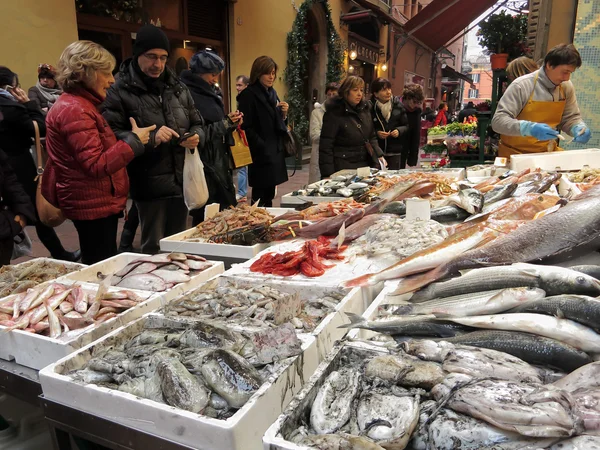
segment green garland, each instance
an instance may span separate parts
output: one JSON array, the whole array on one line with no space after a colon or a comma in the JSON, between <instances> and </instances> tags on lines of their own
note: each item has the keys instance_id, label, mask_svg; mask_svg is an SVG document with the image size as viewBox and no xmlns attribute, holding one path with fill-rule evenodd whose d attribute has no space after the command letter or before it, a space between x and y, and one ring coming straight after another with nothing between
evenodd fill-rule
<instances>
[{"instance_id":1,"label":"green garland","mask_svg":"<svg viewBox=\"0 0 600 450\"><path fill-rule=\"evenodd\" d=\"M309 50L306 35L307 16L310 9L318 0L305 0L303 4L298 8L298 12L291 31L287 34L287 43L288 53L287 66L284 73L284 79L288 87L286 99L290 106L289 118L293 124L297 135L302 139L303 143L308 143L309 120L308 115L308 100L303 93L304 83L307 78L307 68L309 56ZM331 10L329 5L326 1L321 3L325 9L325 14L327 22L327 36L328 54L326 82L340 82L344 72L344 45L331 19Z\"/></svg>"}]
</instances>

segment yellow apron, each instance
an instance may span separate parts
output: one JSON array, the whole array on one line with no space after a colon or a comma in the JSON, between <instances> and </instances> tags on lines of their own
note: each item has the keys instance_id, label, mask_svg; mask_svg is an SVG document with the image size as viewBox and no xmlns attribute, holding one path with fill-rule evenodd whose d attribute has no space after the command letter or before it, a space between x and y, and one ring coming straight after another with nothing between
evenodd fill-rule
<instances>
[{"instance_id":1,"label":"yellow apron","mask_svg":"<svg viewBox=\"0 0 600 450\"><path fill-rule=\"evenodd\" d=\"M533 89L527 103L516 119L546 124L553 128L557 127L561 121L566 102L562 87L563 86L559 86L559 101L534 101L533 97L539 74L536 74ZM554 141L540 141L533 137L529 136L513 136L501 135L501 139L499 145L498 156L503 157L509 157L514 154L523 154L547 152L549 143ZM563 150L555 146L557 150Z\"/></svg>"}]
</instances>

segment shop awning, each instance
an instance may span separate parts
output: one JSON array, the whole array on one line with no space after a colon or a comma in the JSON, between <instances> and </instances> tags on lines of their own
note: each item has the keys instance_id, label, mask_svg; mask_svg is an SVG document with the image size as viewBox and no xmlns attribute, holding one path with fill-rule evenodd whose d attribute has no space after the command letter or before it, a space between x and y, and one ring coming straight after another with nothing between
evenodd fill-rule
<instances>
[{"instance_id":1,"label":"shop awning","mask_svg":"<svg viewBox=\"0 0 600 450\"><path fill-rule=\"evenodd\" d=\"M442 75L443 77L452 78L457 79L455 78L461 79L465 81L471 85L474 83L471 77L468 76L457 71L451 67L446 65L446 66L442 67Z\"/></svg>"},{"instance_id":2,"label":"shop awning","mask_svg":"<svg viewBox=\"0 0 600 450\"><path fill-rule=\"evenodd\" d=\"M433 50L438 50L460 33L474 20L495 4L498 0L433 0L420 12L404 25L404 30L409 36L413 36Z\"/></svg>"},{"instance_id":3,"label":"shop awning","mask_svg":"<svg viewBox=\"0 0 600 450\"><path fill-rule=\"evenodd\" d=\"M357 23L369 21L377 17L375 13L370 10L364 10L348 13L342 14L339 19L347 23Z\"/></svg>"}]
</instances>

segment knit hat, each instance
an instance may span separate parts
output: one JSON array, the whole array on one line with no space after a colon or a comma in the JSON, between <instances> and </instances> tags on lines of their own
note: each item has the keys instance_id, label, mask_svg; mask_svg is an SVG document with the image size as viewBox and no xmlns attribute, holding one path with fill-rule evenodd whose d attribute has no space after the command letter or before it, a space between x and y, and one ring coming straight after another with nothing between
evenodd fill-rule
<instances>
[{"instance_id":1,"label":"knit hat","mask_svg":"<svg viewBox=\"0 0 600 450\"><path fill-rule=\"evenodd\" d=\"M46 64L40 64L38 67L38 79L43 78L47 78L54 79L56 75L56 71L52 65Z\"/></svg>"},{"instance_id":2,"label":"knit hat","mask_svg":"<svg viewBox=\"0 0 600 450\"><path fill-rule=\"evenodd\" d=\"M143 25L137 33L135 42L133 48L133 55L137 57L148 51L155 48L162 49L170 53L170 46L169 39L163 31L155 26L151 25Z\"/></svg>"},{"instance_id":3,"label":"knit hat","mask_svg":"<svg viewBox=\"0 0 600 450\"><path fill-rule=\"evenodd\" d=\"M202 50L193 55L190 61L190 68L193 73L199 74L212 73L216 74L221 72L225 69L225 64L223 60L216 54L212 52L206 50Z\"/></svg>"}]
</instances>

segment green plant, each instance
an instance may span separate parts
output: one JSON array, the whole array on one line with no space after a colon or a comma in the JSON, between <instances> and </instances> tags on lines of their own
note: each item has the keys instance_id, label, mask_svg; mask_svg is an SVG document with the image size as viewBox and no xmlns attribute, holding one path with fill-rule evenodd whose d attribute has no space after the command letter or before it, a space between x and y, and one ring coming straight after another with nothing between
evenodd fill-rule
<instances>
[{"instance_id":1,"label":"green plant","mask_svg":"<svg viewBox=\"0 0 600 450\"><path fill-rule=\"evenodd\" d=\"M306 37L307 18L310 8L318 3L324 7L327 24L327 42L328 54L326 82L340 82L344 74L344 44L336 30L331 17L331 10L327 1L322 2L317 0L305 0L299 8L291 30L287 36L287 43L288 53L287 66L284 73L284 80L288 87L286 99L290 106L289 120L294 124L295 131L305 144L308 142L309 116L308 99L304 92L304 83L308 76L307 70L309 55L308 43Z\"/></svg>"},{"instance_id":2,"label":"green plant","mask_svg":"<svg viewBox=\"0 0 600 450\"><path fill-rule=\"evenodd\" d=\"M527 15L523 14L511 15L503 11L498 14L494 14L487 19L479 23L479 29L477 33L479 44L485 48L489 54L508 53L510 60L527 54L529 50L525 45L525 41L527 30Z\"/></svg>"}]
</instances>

